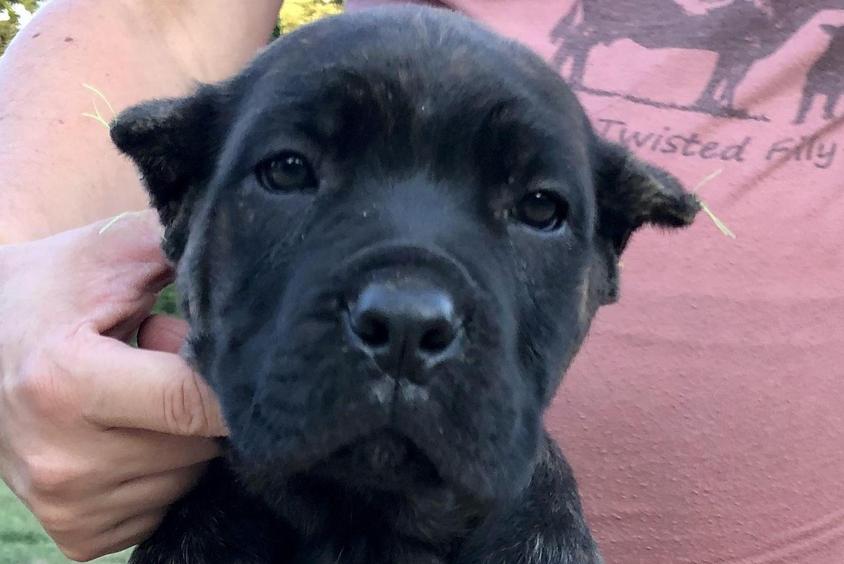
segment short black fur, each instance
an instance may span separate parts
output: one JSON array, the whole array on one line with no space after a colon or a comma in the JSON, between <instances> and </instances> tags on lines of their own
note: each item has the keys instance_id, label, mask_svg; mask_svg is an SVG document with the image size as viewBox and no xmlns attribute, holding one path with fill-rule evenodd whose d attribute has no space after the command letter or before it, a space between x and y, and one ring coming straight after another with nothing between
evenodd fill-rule
<instances>
[{"instance_id":1,"label":"short black fur","mask_svg":"<svg viewBox=\"0 0 844 564\"><path fill-rule=\"evenodd\" d=\"M150 102L121 113L111 128L114 143L137 163L167 231L165 251L178 265L178 281L190 327L186 355L219 395L231 433L226 460L217 461L197 489L173 508L157 533L134 552L133 564L366 564L600 563L584 519L571 470L542 428L541 418L599 306L617 299L619 257L632 233L644 223L676 228L691 223L700 206L673 178L597 138L576 99L553 70L528 50L446 10L403 7L329 18L278 39L238 76L182 99ZM307 190L269 190L259 174L277 156L294 154L311 164L318 186ZM565 203L565 221L545 231L518 221L519 201L538 191Z\"/></svg>"}]
</instances>

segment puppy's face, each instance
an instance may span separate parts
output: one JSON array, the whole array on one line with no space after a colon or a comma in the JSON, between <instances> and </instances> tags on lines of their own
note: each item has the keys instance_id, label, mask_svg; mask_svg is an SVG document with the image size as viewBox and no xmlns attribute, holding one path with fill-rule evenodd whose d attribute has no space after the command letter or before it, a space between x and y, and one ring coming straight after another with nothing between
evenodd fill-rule
<instances>
[{"instance_id":1,"label":"puppy's face","mask_svg":"<svg viewBox=\"0 0 844 564\"><path fill-rule=\"evenodd\" d=\"M261 485L270 500L274 482L304 471L376 490L445 484L478 501L502 498L519 491L529 479L540 436L541 414L584 335L597 306L615 299L617 259L631 232L645 222L679 226L691 222L698 205L670 177L633 161L621 150L596 140L579 105L554 72L525 50L447 12L406 7L323 21L276 41L248 70L225 84L204 87L187 99L153 102L126 111L111 128L115 143L138 163L168 231L166 251L179 265L179 281L191 327L190 350L197 367L220 395L241 471Z\"/></svg>"}]
</instances>

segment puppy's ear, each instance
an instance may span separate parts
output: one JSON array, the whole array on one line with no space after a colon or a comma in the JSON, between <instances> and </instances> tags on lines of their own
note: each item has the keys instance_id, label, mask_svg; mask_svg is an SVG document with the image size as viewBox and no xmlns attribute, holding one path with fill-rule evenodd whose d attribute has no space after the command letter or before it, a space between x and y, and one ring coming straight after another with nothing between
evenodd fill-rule
<instances>
[{"instance_id":1,"label":"puppy's ear","mask_svg":"<svg viewBox=\"0 0 844 564\"><path fill-rule=\"evenodd\" d=\"M155 100L131 107L120 113L110 126L111 139L120 150L131 158L139 169L145 186L166 230L164 250L170 259L177 261L184 247L190 215L198 193L210 178L218 150L220 121L218 95L212 87L206 86L190 97Z\"/></svg>"},{"instance_id":2,"label":"puppy's ear","mask_svg":"<svg viewBox=\"0 0 844 564\"><path fill-rule=\"evenodd\" d=\"M667 172L638 160L627 150L620 146L599 140L596 152L595 184L598 213L597 233L607 262L609 285L601 302L606 305L618 299L618 261L631 236L637 229L646 224L668 228L678 228L690 225L701 207L697 199L683 188L679 181Z\"/></svg>"}]
</instances>

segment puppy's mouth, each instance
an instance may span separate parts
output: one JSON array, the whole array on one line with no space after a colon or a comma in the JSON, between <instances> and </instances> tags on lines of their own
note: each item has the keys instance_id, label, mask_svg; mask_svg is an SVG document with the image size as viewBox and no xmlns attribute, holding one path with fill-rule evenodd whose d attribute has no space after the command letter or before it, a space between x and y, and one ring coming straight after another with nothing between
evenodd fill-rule
<instances>
[{"instance_id":1,"label":"puppy's mouth","mask_svg":"<svg viewBox=\"0 0 844 564\"><path fill-rule=\"evenodd\" d=\"M411 486L433 486L442 484L443 480L432 461L408 438L391 429L382 429L344 446L337 450L315 465L307 472L312 475L338 481L350 486L387 491L403 490Z\"/></svg>"}]
</instances>

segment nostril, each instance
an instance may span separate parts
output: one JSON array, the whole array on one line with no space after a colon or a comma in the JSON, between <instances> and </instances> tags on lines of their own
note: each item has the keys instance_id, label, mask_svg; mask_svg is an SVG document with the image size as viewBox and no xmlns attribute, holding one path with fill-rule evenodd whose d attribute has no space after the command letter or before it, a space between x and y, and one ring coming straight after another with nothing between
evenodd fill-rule
<instances>
[{"instance_id":1,"label":"nostril","mask_svg":"<svg viewBox=\"0 0 844 564\"><path fill-rule=\"evenodd\" d=\"M381 281L368 283L349 303L344 323L352 346L359 351L369 355L384 372L398 378L403 378L421 383L434 373L433 367L459 353L457 342L461 335L461 325L452 296L441 288L413 280L409 281Z\"/></svg>"},{"instance_id":2,"label":"nostril","mask_svg":"<svg viewBox=\"0 0 844 564\"><path fill-rule=\"evenodd\" d=\"M389 343L390 335L388 319L376 312L366 311L352 319L353 328L355 333L362 341L366 345L372 348L380 348L385 346Z\"/></svg>"},{"instance_id":3,"label":"nostril","mask_svg":"<svg viewBox=\"0 0 844 564\"><path fill-rule=\"evenodd\" d=\"M430 354L437 354L443 352L454 340L456 336L456 330L453 324L443 318L432 323L430 328L424 332L419 343L419 347L420 351Z\"/></svg>"}]
</instances>

